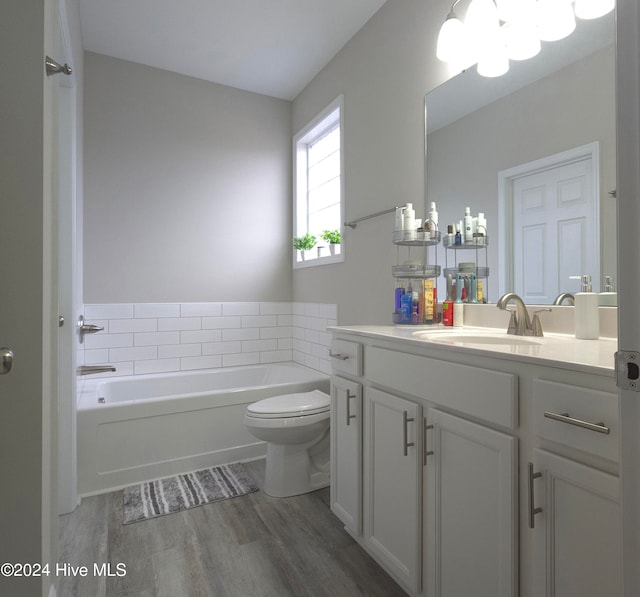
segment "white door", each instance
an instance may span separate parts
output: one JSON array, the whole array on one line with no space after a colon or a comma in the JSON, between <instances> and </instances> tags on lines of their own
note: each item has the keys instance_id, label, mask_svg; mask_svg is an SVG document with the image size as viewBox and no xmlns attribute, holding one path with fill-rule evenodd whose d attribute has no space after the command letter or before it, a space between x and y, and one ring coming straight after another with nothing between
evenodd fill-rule
<instances>
[{"instance_id":1,"label":"white door","mask_svg":"<svg viewBox=\"0 0 640 597\"><path fill-rule=\"evenodd\" d=\"M535 482L535 502L532 506L540 509L534 521L536 595L550 597L621 597L619 479L614 476L565 458L540 450L534 450L535 471L542 474Z\"/></svg>"},{"instance_id":2,"label":"white door","mask_svg":"<svg viewBox=\"0 0 640 597\"><path fill-rule=\"evenodd\" d=\"M570 280L570 276L591 275L595 292L600 289L599 210L598 143L593 143L499 172L499 184L504 196L500 198L505 215L504 235L505 239L505 290L513 290L529 304L550 304L560 292L577 292L580 288L578 281Z\"/></svg>"},{"instance_id":3,"label":"white door","mask_svg":"<svg viewBox=\"0 0 640 597\"><path fill-rule=\"evenodd\" d=\"M3 64L0 86L2 133L0 137L0 300L0 346L11 348L15 356L11 370L0 378L0 474L3 480L0 495L0 562L55 562L57 538L56 477L56 376L57 314L55 208L55 82L45 76L45 55L54 53L57 36L57 1L35 2L4 0L0 4L0 20L3 24L0 47ZM11 578L1 576L0 594L17 596L46 594L54 580L49 577Z\"/></svg>"},{"instance_id":4,"label":"white door","mask_svg":"<svg viewBox=\"0 0 640 597\"><path fill-rule=\"evenodd\" d=\"M618 299L618 343L619 351L640 352L640 238L638 232L640 228L640 10L637 0L618 0L616 8L616 51L617 185L618 217L617 228L618 250L618 279L620 283ZM623 565L623 589L625 597L635 597L640 594L640 478L640 394L636 391L640 385L634 380L636 388L619 388L621 444L620 457Z\"/></svg>"},{"instance_id":5,"label":"white door","mask_svg":"<svg viewBox=\"0 0 640 597\"><path fill-rule=\"evenodd\" d=\"M518 581L517 500L517 439L513 437L431 408L428 413L428 424L434 427L427 430L427 448L432 454L427 458L425 499L428 518L426 533L426 580L428 597L511 597L517 594Z\"/></svg>"},{"instance_id":6,"label":"white door","mask_svg":"<svg viewBox=\"0 0 640 597\"><path fill-rule=\"evenodd\" d=\"M367 388L365 392L365 452L367 459L365 470L365 514L364 533L368 548L378 560L411 590L418 593L421 582L421 529L422 525L421 480L421 442L422 409L418 404L378 390Z\"/></svg>"}]
</instances>

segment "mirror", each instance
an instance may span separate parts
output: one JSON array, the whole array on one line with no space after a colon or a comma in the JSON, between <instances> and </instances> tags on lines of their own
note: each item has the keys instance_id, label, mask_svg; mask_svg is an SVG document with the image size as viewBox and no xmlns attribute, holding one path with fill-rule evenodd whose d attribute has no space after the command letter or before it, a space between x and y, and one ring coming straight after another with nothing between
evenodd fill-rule
<instances>
[{"instance_id":1,"label":"mirror","mask_svg":"<svg viewBox=\"0 0 640 597\"><path fill-rule=\"evenodd\" d=\"M615 189L615 70L614 17L612 13L594 21L579 21L576 31L564 40L544 44L541 53L533 59L522 62L511 61L509 72L502 77L491 79L478 76L474 66L425 95L426 132L425 159L425 189L427 202L436 202L440 217L440 231L446 235L448 224L454 224L463 218L465 207L470 206L473 215L483 211L487 220L486 264L482 262L484 255L478 255L479 265L489 267L489 276L485 282L485 293L491 303L505 292L515 290L515 265L509 266L515 253L510 240L511 215L500 200L499 174L562 152L595 143L598 149L594 163L597 174L594 194L600 205L594 213L596 243L586 243L596 248L593 258L599 273L593 275L593 291L600 292L604 275L616 275L616 202L609 193ZM565 265L563 274L556 282L559 291L577 292L577 282L567 279L566 271L582 268L582 260ZM476 255L444 249L443 266L451 268L458 261L475 261ZM574 274L590 273L575 270Z\"/></svg>"}]
</instances>

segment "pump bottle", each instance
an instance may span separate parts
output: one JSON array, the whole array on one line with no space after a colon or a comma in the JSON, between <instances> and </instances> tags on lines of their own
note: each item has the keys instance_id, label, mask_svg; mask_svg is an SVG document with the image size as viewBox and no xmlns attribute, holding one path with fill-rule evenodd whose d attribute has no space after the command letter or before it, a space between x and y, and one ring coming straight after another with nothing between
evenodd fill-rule
<instances>
[{"instance_id":1,"label":"pump bottle","mask_svg":"<svg viewBox=\"0 0 640 597\"><path fill-rule=\"evenodd\" d=\"M580 292L575 293L574 297L575 301L574 314L575 337L578 339L599 339L599 312L598 308L599 298L597 293L592 292L591 279L591 275L584 275L580 276L570 276L571 279L581 279L581 287Z\"/></svg>"}]
</instances>

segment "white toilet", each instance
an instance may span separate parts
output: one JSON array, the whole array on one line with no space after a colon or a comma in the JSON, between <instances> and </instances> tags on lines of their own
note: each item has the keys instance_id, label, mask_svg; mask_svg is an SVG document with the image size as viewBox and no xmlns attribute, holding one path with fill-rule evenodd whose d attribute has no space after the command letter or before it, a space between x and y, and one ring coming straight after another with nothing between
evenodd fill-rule
<instances>
[{"instance_id":1,"label":"white toilet","mask_svg":"<svg viewBox=\"0 0 640 597\"><path fill-rule=\"evenodd\" d=\"M318 390L314 390L309 392L276 396L259 401L248 406L245 413L244 423L250 433L257 438L267 442L267 450L264 491L274 497L286 497L311 492L329 485L330 452L329 454L330 396Z\"/></svg>"}]
</instances>

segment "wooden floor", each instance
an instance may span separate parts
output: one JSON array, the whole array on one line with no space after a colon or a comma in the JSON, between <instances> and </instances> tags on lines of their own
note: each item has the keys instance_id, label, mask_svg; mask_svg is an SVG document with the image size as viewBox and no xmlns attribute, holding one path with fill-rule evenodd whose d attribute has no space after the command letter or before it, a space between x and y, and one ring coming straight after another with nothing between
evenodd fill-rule
<instances>
[{"instance_id":1,"label":"wooden floor","mask_svg":"<svg viewBox=\"0 0 640 597\"><path fill-rule=\"evenodd\" d=\"M87 577L58 576L58 597L287 597L320 596L335 597L368 596L391 597L406 595L352 539L329 509L329 488L304 495L281 499L271 498L261 491L158 518L122 526L123 497L121 491L83 499L81 504L73 513L60 517L60 561L89 568ZM248 464L257 482L262 483L264 460ZM112 576L94 576L94 564L110 563ZM126 564L126 575L117 577L117 564Z\"/></svg>"}]
</instances>

